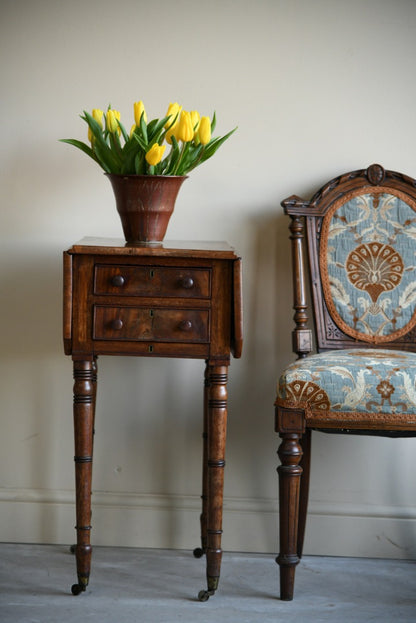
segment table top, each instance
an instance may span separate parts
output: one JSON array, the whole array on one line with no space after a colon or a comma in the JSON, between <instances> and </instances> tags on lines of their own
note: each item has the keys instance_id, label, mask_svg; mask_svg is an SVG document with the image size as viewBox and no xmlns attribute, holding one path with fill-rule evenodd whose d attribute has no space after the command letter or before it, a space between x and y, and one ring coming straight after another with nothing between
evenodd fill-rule
<instances>
[{"instance_id":1,"label":"table top","mask_svg":"<svg viewBox=\"0 0 416 623\"><path fill-rule=\"evenodd\" d=\"M161 257L166 256L173 257L178 256L182 257L228 259L238 259L239 257L232 246L223 241L166 241L155 243L126 243L123 239L115 238L85 237L73 245L67 252L71 254L106 255L145 256L149 256Z\"/></svg>"}]
</instances>

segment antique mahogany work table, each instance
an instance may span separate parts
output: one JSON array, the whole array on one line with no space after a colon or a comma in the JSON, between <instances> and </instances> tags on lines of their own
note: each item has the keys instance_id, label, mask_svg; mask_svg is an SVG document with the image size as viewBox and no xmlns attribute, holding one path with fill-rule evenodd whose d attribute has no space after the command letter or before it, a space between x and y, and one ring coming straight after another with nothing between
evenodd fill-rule
<instances>
[{"instance_id":1,"label":"antique mahogany work table","mask_svg":"<svg viewBox=\"0 0 416 623\"><path fill-rule=\"evenodd\" d=\"M196 557L206 554L207 574L207 590L200 590L199 599L204 602L217 588L220 574L224 467L227 409L227 375L231 352L237 358L241 356L242 338L241 260L227 243L162 243L155 245L129 245L120 240L93 238L85 238L64 253L64 338L65 354L72 356L74 376L74 416L77 544L75 548L78 582L72 586L73 595L85 590L89 580L92 548L90 544L92 459L97 377L97 356L102 355L124 355L148 357L196 358L205 360L203 456L203 481L201 527L201 547L193 551Z\"/></svg>"}]
</instances>

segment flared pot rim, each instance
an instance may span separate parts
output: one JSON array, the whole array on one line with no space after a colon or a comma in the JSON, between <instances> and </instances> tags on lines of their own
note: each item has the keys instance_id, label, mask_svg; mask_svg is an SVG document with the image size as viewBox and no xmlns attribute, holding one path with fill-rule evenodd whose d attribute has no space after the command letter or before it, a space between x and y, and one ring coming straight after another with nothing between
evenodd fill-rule
<instances>
[{"instance_id":1,"label":"flared pot rim","mask_svg":"<svg viewBox=\"0 0 416 623\"><path fill-rule=\"evenodd\" d=\"M110 178L112 177L119 178L137 179L140 178L149 180L154 179L154 180L184 179L182 180L188 179L189 175L162 175L140 174L129 174L113 173L109 173L105 172L104 175Z\"/></svg>"}]
</instances>

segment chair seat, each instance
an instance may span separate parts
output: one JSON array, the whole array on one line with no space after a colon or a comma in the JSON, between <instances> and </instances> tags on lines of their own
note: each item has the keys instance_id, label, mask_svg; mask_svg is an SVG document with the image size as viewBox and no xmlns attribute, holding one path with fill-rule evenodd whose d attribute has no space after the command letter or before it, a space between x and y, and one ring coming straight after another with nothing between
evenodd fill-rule
<instances>
[{"instance_id":1,"label":"chair seat","mask_svg":"<svg viewBox=\"0 0 416 623\"><path fill-rule=\"evenodd\" d=\"M396 430L416 430L416 354L392 349L364 349L334 350L308 356L289 365L280 377L276 402L279 406L304 409L307 425L313 427L370 429L382 428Z\"/></svg>"}]
</instances>

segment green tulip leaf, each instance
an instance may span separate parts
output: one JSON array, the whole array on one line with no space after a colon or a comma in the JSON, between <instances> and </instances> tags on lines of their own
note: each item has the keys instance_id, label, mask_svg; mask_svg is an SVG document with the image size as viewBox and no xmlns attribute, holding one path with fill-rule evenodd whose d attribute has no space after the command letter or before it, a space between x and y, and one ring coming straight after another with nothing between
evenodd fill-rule
<instances>
[{"instance_id":1,"label":"green tulip leaf","mask_svg":"<svg viewBox=\"0 0 416 623\"><path fill-rule=\"evenodd\" d=\"M61 142L69 144L76 147L85 153L93 159L96 160L94 153L91 147L90 147L86 144L78 140L74 139L59 139L60 141Z\"/></svg>"}]
</instances>

